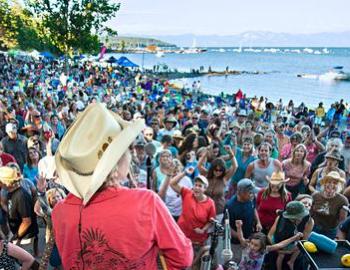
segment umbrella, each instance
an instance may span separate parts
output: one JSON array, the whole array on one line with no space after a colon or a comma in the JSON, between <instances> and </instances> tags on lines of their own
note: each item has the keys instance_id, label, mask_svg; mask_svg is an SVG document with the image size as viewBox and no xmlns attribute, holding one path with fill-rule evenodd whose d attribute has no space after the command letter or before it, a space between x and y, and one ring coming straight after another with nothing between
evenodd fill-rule
<instances>
[{"instance_id":1,"label":"umbrella","mask_svg":"<svg viewBox=\"0 0 350 270\"><path fill-rule=\"evenodd\" d=\"M115 57L111 56L108 60L105 61L112 64L114 63L117 63L118 61Z\"/></svg>"},{"instance_id":2,"label":"umbrella","mask_svg":"<svg viewBox=\"0 0 350 270\"><path fill-rule=\"evenodd\" d=\"M122 57L119 58L117 62L118 64L119 65L125 67L138 67L138 65L129 60L127 57L122 56Z\"/></svg>"},{"instance_id":3,"label":"umbrella","mask_svg":"<svg viewBox=\"0 0 350 270\"><path fill-rule=\"evenodd\" d=\"M46 51L47 52L43 52L39 54L45 58L49 58L53 59L54 57L55 56L51 53Z\"/></svg>"}]
</instances>

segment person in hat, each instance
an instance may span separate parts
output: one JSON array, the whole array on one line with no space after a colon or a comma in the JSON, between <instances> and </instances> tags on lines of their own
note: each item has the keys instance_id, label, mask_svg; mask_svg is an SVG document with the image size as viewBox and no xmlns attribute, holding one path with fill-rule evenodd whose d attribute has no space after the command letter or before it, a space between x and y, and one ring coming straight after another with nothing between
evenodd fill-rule
<instances>
[{"instance_id":1,"label":"person in hat","mask_svg":"<svg viewBox=\"0 0 350 270\"><path fill-rule=\"evenodd\" d=\"M277 171L272 173L271 177L267 176L267 179L269 183L267 187L259 191L257 195L257 209L259 216L259 218L263 228L263 232L267 233L272 226L277 216L277 210L283 210L289 201L290 202L292 200L291 195L286 189L285 183L286 183L290 180L285 178L285 174L281 171Z\"/></svg>"},{"instance_id":2,"label":"person in hat","mask_svg":"<svg viewBox=\"0 0 350 270\"><path fill-rule=\"evenodd\" d=\"M21 170L23 170L23 167L26 162L27 152L27 138L17 133L17 125L12 123L8 123L6 126L6 132L7 136L2 139L3 151L13 156L19 165Z\"/></svg>"},{"instance_id":3,"label":"person in hat","mask_svg":"<svg viewBox=\"0 0 350 270\"><path fill-rule=\"evenodd\" d=\"M339 162L342 160L341 157L340 151L336 149L333 149L325 155L326 163L325 161L325 166L323 167L318 168L312 175L309 186L309 190L312 192L319 191L321 188L321 180L329 173L333 171L337 172L341 177L345 179L346 176L344 171L343 170L339 168Z\"/></svg>"},{"instance_id":4,"label":"person in hat","mask_svg":"<svg viewBox=\"0 0 350 270\"><path fill-rule=\"evenodd\" d=\"M296 231L298 231L298 226L302 221L305 217L309 215L309 210L305 208L304 204L299 201L292 201L287 204L285 209L276 219L268 234L268 237L271 243L274 244L279 243L294 236ZM282 270L283 262L286 255L290 256L287 263L290 269L293 269L295 261L299 254L300 253L295 241L290 244L284 248L279 250L276 262L276 266L277 270Z\"/></svg>"},{"instance_id":5,"label":"person in hat","mask_svg":"<svg viewBox=\"0 0 350 270\"><path fill-rule=\"evenodd\" d=\"M116 114L106 109L104 105L97 103L88 106L79 116L64 136L55 155L56 167L57 172L64 186L70 193L63 202L58 203L53 210L52 215L53 227L57 245L64 269L78 268L83 269L106 269L110 268L119 269L157 269L157 251L161 251L168 269L176 269L185 268L192 263L192 250L191 243L178 227L158 195L145 189L130 189L122 187L120 183L128 177L131 156L128 149L130 145L144 128L144 123L141 119L130 122L124 120Z\"/></svg>"},{"instance_id":6,"label":"person in hat","mask_svg":"<svg viewBox=\"0 0 350 270\"><path fill-rule=\"evenodd\" d=\"M314 231L318 233L322 234L332 239L336 238L337 229L339 224L344 221L347 216L347 212L342 206L348 206L348 199L340 193L344 187L345 183L345 178L336 171L331 171L321 179L320 183L321 185L321 190L317 192L312 195L313 199L313 205L311 210L311 214L315 222Z\"/></svg>"},{"instance_id":7,"label":"person in hat","mask_svg":"<svg viewBox=\"0 0 350 270\"><path fill-rule=\"evenodd\" d=\"M39 231L35 213L34 212L34 203L32 197L31 191L22 186L22 177L20 171L14 167L4 166L0 168L0 182L7 192L6 199L2 198L2 199L6 204L6 208L8 212L8 224L13 235L11 239L13 241L20 245L28 251L33 252L36 257L38 254L38 247L37 236ZM3 191L2 196L3 198Z\"/></svg>"},{"instance_id":8,"label":"person in hat","mask_svg":"<svg viewBox=\"0 0 350 270\"><path fill-rule=\"evenodd\" d=\"M9 163L12 162L16 162L15 158L11 155L7 153L6 154L3 150L3 145L1 141L0 144L0 166L5 166Z\"/></svg>"},{"instance_id":9,"label":"person in hat","mask_svg":"<svg viewBox=\"0 0 350 270\"><path fill-rule=\"evenodd\" d=\"M324 166L325 159L325 155L331 151L335 149L341 151L343 148L343 143L341 139L337 138L332 138L328 140L326 144L326 150L317 155L317 156L313 162L312 161L311 171L311 175L320 167ZM343 170L345 169L344 160L344 158L341 154L341 160L339 163L339 168Z\"/></svg>"},{"instance_id":10,"label":"person in hat","mask_svg":"<svg viewBox=\"0 0 350 270\"><path fill-rule=\"evenodd\" d=\"M174 136L173 135L173 134L175 130L176 124L177 126L177 121L175 117L174 116L170 116L166 118L164 123L165 127L159 130L157 138L158 141L160 141L164 135Z\"/></svg>"},{"instance_id":11,"label":"person in hat","mask_svg":"<svg viewBox=\"0 0 350 270\"><path fill-rule=\"evenodd\" d=\"M216 217L216 213L214 201L205 194L205 192L209 184L207 178L202 175L198 175L194 180L193 190L179 184L182 178L186 175L192 175L194 171L194 167L188 167L186 170L176 175L170 180L170 185L175 192L181 195L182 199L182 212L179 218L178 223L184 233L192 242L195 255L194 262L195 264L198 260L197 255L200 254L200 251L208 237L208 230L211 226L211 219Z\"/></svg>"},{"instance_id":12,"label":"person in hat","mask_svg":"<svg viewBox=\"0 0 350 270\"><path fill-rule=\"evenodd\" d=\"M243 234L244 238L248 239L252 235L254 231L261 231L262 228L256 208L256 202L254 194L257 190L253 183L250 179L244 178L238 182L237 187L237 194L232 197L225 205L224 213L228 210L230 221L231 233L232 237L231 242L232 243L231 247L233 254L233 259L236 263L240 262L242 254L242 248L239 241L237 233L236 220L241 220L243 224L242 229Z\"/></svg>"}]
</instances>

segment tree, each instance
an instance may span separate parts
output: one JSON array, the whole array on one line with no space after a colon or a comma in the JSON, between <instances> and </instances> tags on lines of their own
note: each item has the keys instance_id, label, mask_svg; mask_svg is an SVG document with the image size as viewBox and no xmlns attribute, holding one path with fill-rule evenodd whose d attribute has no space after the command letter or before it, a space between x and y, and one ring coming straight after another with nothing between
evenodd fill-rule
<instances>
[{"instance_id":1,"label":"tree","mask_svg":"<svg viewBox=\"0 0 350 270\"><path fill-rule=\"evenodd\" d=\"M42 24L41 33L58 51L71 56L75 51L91 53L97 52L99 47L99 41L98 37L104 33L112 33L116 32L104 25L106 22L115 16L120 7L120 4L114 4L107 0L49 0L25 0L25 4L35 18L38 18Z\"/></svg>"},{"instance_id":2,"label":"tree","mask_svg":"<svg viewBox=\"0 0 350 270\"><path fill-rule=\"evenodd\" d=\"M6 49L11 49L18 45L16 37L17 35L17 31L16 18L13 13L9 1L5 0L0 0L0 48L2 47Z\"/></svg>"}]
</instances>

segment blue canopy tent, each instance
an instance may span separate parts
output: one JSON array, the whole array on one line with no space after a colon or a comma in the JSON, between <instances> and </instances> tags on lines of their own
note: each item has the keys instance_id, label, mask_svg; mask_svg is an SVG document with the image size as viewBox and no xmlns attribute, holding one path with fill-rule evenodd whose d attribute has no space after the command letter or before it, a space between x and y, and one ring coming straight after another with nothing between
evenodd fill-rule
<instances>
[{"instance_id":1,"label":"blue canopy tent","mask_svg":"<svg viewBox=\"0 0 350 270\"><path fill-rule=\"evenodd\" d=\"M54 55L51 53L46 51L47 52L42 52L39 54L45 58L52 59L54 58Z\"/></svg>"},{"instance_id":2,"label":"blue canopy tent","mask_svg":"<svg viewBox=\"0 0 350 270\"><path fill-rule=\"evenodd\" d=\"M139 66L131 61L126 57L123 56L119 58L117 62L118 64L119 65L125 67L131 67L129 68L139 67Z\"/></svg>"},{"instance_id":3,"label":"blue canopy tent","mask_svg":"<svg viewBox=\"0 0 350 270\"><path fill-rule=\"evenodd\" d=\"M111 56L106 62L111 64L118 63L118 61L115 57Z\"/></svg>"}]
</instances>

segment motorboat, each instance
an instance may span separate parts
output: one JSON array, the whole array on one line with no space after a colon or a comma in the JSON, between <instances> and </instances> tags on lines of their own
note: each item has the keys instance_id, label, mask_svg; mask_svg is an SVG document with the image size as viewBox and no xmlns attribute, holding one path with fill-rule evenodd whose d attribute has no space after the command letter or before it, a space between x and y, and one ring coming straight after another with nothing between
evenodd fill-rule
<instances>
[{"instance_id":1,"label":"motorboat","mask_svg":"<svg viewBox=\"0 0 350 270\"><path fill-rule=\"evenodd\" d=\"M332 68L332 69L325 73L320 75L314 74L298 74L297 77L309 79L317 79L323 81L350 81L350 73L348 72L344 72L343 70L343 66L336 66Z\"/></svg>"}]
</instances>

